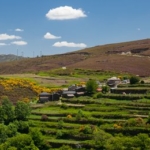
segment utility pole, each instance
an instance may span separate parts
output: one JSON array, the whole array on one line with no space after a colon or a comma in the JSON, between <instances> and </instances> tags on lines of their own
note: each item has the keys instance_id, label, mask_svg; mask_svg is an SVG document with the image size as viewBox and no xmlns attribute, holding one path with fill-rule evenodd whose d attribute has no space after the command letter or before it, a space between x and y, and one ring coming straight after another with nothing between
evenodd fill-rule
<instances>
[{"instance_id":1,"label":"utility pole","mask_svg":"<svg viewBox=\"0 0 150 150\"><path fill-rule=\"evenodd\" d=\"M18 48L17 50L17 54L16 61L18 58Z\"/></svg>"}]
</instances>

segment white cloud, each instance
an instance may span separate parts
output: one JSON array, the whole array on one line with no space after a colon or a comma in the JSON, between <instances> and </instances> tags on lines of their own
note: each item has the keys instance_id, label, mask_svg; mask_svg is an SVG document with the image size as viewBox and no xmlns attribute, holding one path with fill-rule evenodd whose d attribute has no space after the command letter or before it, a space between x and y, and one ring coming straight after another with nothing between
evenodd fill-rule
<instances>
[{"instance_id":1,"label":"white cloud","mask_svg":"<svg viewBox=\"0 0 150 150\"><path fill-rule=\"evenodd\" d=\"M76 43L70 42L70 43L66 41L61 41L63 42L57 42L52 45L55 47L78 47L82 48L87 47L87 45L83 43Z\"/></svg>"},{"instance_id":2,"label":"white cloud","mask_svg":"<svg viewBox=\"0 0 150 150\"><path fill-rule=\"evenodd\" d=\"M20 38L22 37L13 35L9 35L5 33L4 34L0 34L0 40L9 40L18 39L22 39Z\"/></svg>"},{"instance_id":3,"label":"white cloud","mask_svg":"<svg viewBox=\"0 0 150 150\"><path fill-rule=\"evenodd\" d=\"M45 39L56 39L61 38L61 36L57 36L50 34L52 33L47 32L44 36Z\"/></svg>"},{"instance_id":4,"label":"white cloud","mask_svg":"<svg viewBox=\"0 0 150 150\"><path fill-rule=\"evenodd\" d=\"M61 20L74 19L82 17L86 17L87 16L82 9L75 9L70 6L62 6L52 9L50 9L48 13L47 12L46 17L50 20Z\"/></svg>"},{"instance_id":5,"label":"white cloud","mask_svg":"<svg viewBox=\"0 0 150 150\"><path fill-rule=\"evenodd\" d=\"M11 42L11 44L22 46L23 45L27 45L27 42L23 41L13 41L15 42Z\"/></svg>"},{"instance_id":6,"label":"white cloud","mask_svg":"<svg viewBox=\"0 0 150 150\"><path fill-rule=\"evenodd\" d=\"M20 32L21 32L25 30L18 28L16 29L14 30Z\"/></svg>"},{"instance_id":7,"label":"white cloud","mask_svg":"<svg viewBox=\"0 0 150 150\"><path fill-rule=\"evenodd\" d=\"M7 44L5 43L0 43L0 46L5 46Z\"/></svg>"}]
</instances>

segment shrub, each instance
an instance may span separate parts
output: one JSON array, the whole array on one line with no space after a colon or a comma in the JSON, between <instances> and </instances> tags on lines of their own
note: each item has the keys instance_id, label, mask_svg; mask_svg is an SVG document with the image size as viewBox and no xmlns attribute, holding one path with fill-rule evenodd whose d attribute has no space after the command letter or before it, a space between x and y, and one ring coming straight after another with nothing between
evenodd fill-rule
<instances>
[{"instance_id":1,"label":"shrub","mask_svg":"<svg viewBox=\"0 0 150 150\"><path fill-rule=\"evenodd\" d=\"M102 98L103 96L103 94L102 93L98 93L97 96L97 98Z\"/></svg>"},{"instance_id":2,"label":"shrub","mask_svg":"<svg viewBox=\"0 0 150 150\"><path fill-rule=\"evenodd\" d=\"M56 133L56 138L60 138L64 135L63 134L59 129Z\"/></svg>"},{"instance_id":3,"label":"shrub","mask_svg":"<svg viewBox=\"0 0 150 150\"><path fill-rule=\"evenodd\" d=\"M92 132L92 130L90 126L88 125L86 125L83 131L84 134L91 134Z\"/></svg>"},{"instance_id":4,"label":"shrub","mask_svg":"<svg viewBox=\"0 0 150 150\"><path fill-rule=\"evenodd\" d=\"M76 120L82 120L80 119L84 116L82 110L80 109L77 114L76 116Z\"/></svg>"},{"instance_id":5,"label":"shrub","mask_svg":"<svg viewBox=\"0 0 150 150\"><path fill-rule=\"evenodd\" d=\"M109 92L110 89L109 86L102 86L102 93L106 93Z\"/></svg>"},{"instance_id":6,"label":"shrub","mask_svg":"<svg viewBox=\"0 0 150 150\"><path fill-rule=\"evenodd\" d=\"M72 118L72 115L68 114L70 115L67 115L67 118L70 118L68 119Z\"/></svg>"},{"instance_id":7,"label":"shrub","mask_svg":"<svg viewBox=\"0 0 150 150\"><path fill-rule=\"evenodd\" d=\"M68 145L64 145L60 148L58 149L61 150L73 150L72 147L71 147Z\"/></svg>"},{"instance_id":8,"label":"shrub","mask_svg":"<svg viewBox=\"0 0 150 150\"><path fill-rule=\"evenodd\" d=\"M58 127L59 129L63 128L63 124L64 124L63 120L59 120L58 123Z\"/></svg>"},{"instance_id":9,"label":"shrub","mask_svg":"<svg viewBox=\"0 0 150 150\"><path fill-rule=\"evenodd\" d=\"M96 88L97 90L98 85L95 80L91 79L88 81L87 80L86 87L87 93L92 94L96 93Z\"/></svg>"},{"instance_id":10,"label":"shrub","mask_svg":"<svg viewBox=\"0 0 150 150\"><path fill-rule=\"evenodd\" d=\"M61 108L66 109L68 108L68 105L67 104L63 104L62 103Z\"/></svg>"},{"instance_id":11,"label":"shrub","mask_svg":"<svg viewBox=\"0 0 150 150\"><path fill-rule=\"evenodd\" d=\"M145 83L144 80L140 80L142 81L139 83L144 84Z\"/></svg>"},{"instance_id":12,"label":"shrub","mask_svg":"<svg viewBox=\"0 0 150 150\"><path fill-rule=\"evenodd\" d=\"M47 121L48 120L48 116L46 115L42 115L41 118L42 121Z\"/></svg>"},{"instance_id":13,"label":"shrub","mask_svg":"<svg viewBox=\"0 0 150 150\"><path fill-rule=\"evenodd\" d=\"M131 76L130 79L130 84L135 84L139 82L140 80L141 79L137 76Z\"/></svg>"}]
</instances>

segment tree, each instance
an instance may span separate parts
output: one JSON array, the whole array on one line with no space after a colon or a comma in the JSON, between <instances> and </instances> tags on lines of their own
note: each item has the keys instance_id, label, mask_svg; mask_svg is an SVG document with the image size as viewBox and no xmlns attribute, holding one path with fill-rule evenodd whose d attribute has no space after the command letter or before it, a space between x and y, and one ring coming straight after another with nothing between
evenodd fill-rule
<instances>
[{"instance_id":1,"label":"tree","mask_svg":"<svg viewBox=\"0 0 150 150\"><path fill-rule=\"evenodd\" d=\"M15 115L17 120L26 120L26 118L30 115L31 111L30 107L27 103L20 101L18 101L15 108Z\"/></svg>"},{"instance_id":2,"label":"tree","mask_svg":"<svg viewBox=\"0 0 150 150\"><path fill-rule=\"evenodd\" d=\"M93 133L93 137L95 144L98 148L103 149L106 144L108 140L112 138L112 135L100 129L99 129Z\"/></svg>"},{"instance_id":3,"label":"tree","mask_svg":"<svg viewBox=\"0 0 150 150\"><path fill-rule=\"evenodd\" d=\"M7 128L4 124L0 124L0 144L6 141L8 137L7 134Z\"/></svg>"},{"instance_id":4,"label":"tree","mask_svg":"<svg viewBox=\"0 0 150 150\"><path fill-rule=\"evenodd\" d=\"M134 84L139 83L140 79L138 76L131 76L130 79L130 84Z\"/></svg>"},{"instance_id":5,"label":"tree","mask_svg":"<svg viewBox=\"0 0 150 150\"><path fill-rule=\"evenodd\" d=\"M150 139L148 134L143 133L139 133L134 139L135 145L141 149L142 150L146 150L150 149Z\"/></svg>"},{"instance_id":6,"label":"tree","mask_svg":"<svg viewBox=\"0 0 150 150\"><path fill-rule=\"evenodd\" d=\"M109 86L102 86L102 93L106 93L109 92L110 89Z\"/></svg>"},{"instance_id":7,"label":"tree","mask_svg":"<svg viewBox=\"0 0 150 150\"><path fill-rule=\"evenodd\" d=\"M87 93L92 94L96 93L96 91L98 87L98 85L95 80L91 79L89 79L86 84L86 89Z\"/></svg>"},{"instance_id":8,"label":"tree","mask_svg":"<svg viewBox=\"0 0 150 150\"><path fill-rule=\"evenodd\" d=\"M34 142L31 137L30 135L24 134L18 134L18 135L8 139L7 142L6 142L1 145L0 144L0 149L12 149L13 147L13 150L16 148L18 150L39 150L39 148L35 146Z\"/></svg>"},{"instance_id":9,"label":"tree","mask_svg":"<svg viewBox=\"0 0 150 150\"><path fill-rule=\"evenodd\" d=\"M40 149L43 149L43 144L44 146L43 142L44 142L42 135L42 134L39 129L31 129L29 133L31 135L32 139L33 140L35 145Z\"/></svg>"},{"instance_id":10,"label":"tree","mask_svg":"<svg viewBox=\"0 0 150 150\"><path fill-rule=\"evenodd\" d=\"M15 124L11 123L7 126L7 133L8 137L12 137L16 135L17 133L17 126Z\"/></svg>"},{"instance_id":11,"label":"tree","mask_svg":"<svg viewBox=\"0 0 150 150\"><path fill-rule=\"evenodd\" d=\"M16 126L18 130L18 132L23 133L29 133L29 126L28 122L22 121L16 121L18 120L14 121L14 123Z\"/></svg>"},{"instance_id":12,"label":"tree","mask_svg":"<svg viewBox=\"0 0 150 150\"><path fill-rule=\"evenodd\" d=\"M3 120L5 124L9 124L9 122L13 121L15 116L14 113L13 105L8 98L9 97L3 97L2 106L0 111L2 112L2 120Z\"/></svg>"}]
</instances>

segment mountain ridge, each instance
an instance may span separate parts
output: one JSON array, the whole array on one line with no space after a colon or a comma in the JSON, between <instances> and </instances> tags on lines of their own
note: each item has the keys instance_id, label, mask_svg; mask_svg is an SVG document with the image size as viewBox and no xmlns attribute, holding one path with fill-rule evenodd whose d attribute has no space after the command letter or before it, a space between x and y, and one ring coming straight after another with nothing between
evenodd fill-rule
<instances>
[{"instance_id":1,"label":"mountain ridge","mask_svg":"<svg viewBox=\"0 0 150 150\"><path fill-rule=\"evenodd\" d=\"M75 51L62 54L50 55L43 56L34 58L27 58L13 61L9 62L1 62L0 65L0 74L5 74L26 73L35 73L41 71L47 71L53 69L59 68L65 66L68 68L72 68L73 69L77 68L84 69L90 69L102 71L107 71L122 72L139 75L142 76L150 76L150 39L143 39L141 40L133 41L118 43L108 44L91 47L80 50Z\"/></svg>"}]
</instances>

